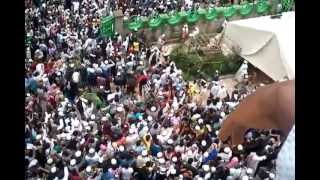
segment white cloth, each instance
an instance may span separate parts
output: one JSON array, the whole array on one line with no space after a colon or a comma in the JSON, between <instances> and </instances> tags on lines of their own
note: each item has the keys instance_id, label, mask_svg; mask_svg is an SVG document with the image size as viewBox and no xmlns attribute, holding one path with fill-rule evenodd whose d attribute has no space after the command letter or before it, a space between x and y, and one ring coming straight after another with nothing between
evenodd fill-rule
<instances>
[{"instance_id":1,"label":"white cloth","mask_svg":"<svg viewBox=\"0 0 320 180\"><path fill-rule=\"evenodd\" d=\"M295 180L295 125L294 125L289 134L280 151L278 155L276 169L276 180Z\"/></svg>"}]
</instances>

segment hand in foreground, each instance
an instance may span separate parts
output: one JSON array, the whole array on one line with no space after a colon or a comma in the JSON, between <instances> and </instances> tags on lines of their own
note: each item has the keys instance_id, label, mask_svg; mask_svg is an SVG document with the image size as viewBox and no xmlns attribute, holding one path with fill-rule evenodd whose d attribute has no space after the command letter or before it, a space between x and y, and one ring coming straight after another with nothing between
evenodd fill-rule
<instances>
[{"instance_id":1,"label":"hand in foreground","mask_svg":"<svg viewBox=\"0 0 320 180\"><path fill-rule=\"evenodd\" d=\"M221 129L219 133L219 137L222 141L226 141L231 136L231 144L236 145L242 143L245 131L250 128L261 129L280 129L286 137L294 123L295 119L295 89L294 80L290 80L283 82L270 84L270 85L258 88L254 93L246 97L238 106L235 111L232 112L223 123Z\"/></svg>"}]
</instances>

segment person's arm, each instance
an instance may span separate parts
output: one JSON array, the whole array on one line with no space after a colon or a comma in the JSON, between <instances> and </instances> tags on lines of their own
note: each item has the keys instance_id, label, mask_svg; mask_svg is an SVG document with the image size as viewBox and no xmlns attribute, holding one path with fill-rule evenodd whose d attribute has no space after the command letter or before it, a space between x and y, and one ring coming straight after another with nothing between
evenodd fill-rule
<instances>
[{"instance_id":1,"label":"person's arm","mask_svg":"<svg viewBox=\"0 0 320 180\"><path fill-rule=\"evenodd\" d=\"M222 141L224 141L231 137L231 144L236 145L243 141L243 136L246 130L250 128L263 129L278 129L282 131L285 136L288 134L295 121L294 108L295 103L294 94L295 96L294 79L289 81L281 82L258 88L254 93L248 96L244 99L241 102L237 107L236 110L231 113L223 123L219 135Z\"/></svg>"}]
</instances>

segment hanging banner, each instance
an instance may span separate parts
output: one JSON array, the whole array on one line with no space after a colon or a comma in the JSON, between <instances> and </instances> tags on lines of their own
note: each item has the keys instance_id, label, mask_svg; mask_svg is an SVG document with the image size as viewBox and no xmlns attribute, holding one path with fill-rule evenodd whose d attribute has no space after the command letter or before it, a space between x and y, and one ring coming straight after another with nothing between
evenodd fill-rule
<instances>
[{"instance_id":1,"label":"hanging banner","mask_svg":"<svg viewBox=\"0 0 320 180\"><path fill-rule=\"evenodd\" d=\"M206 13L207 13L206 9L200 7L197 11L197 12L200 16L205 17Z\"/></svg>"},{"instance_id":2,"label":"hanging banner","mask_svg":"<svg viewBox=\"0 0 320 180\"><path fill-rule=\"evenodd\" d=\"M171 15L168 20L168 24L172 26L174 26L180 23L182 19L180 15L177 13L175 13Z\"/></svg>"},{"instance_id":3,"label":"hanging banner","mask_svg":"<svg viewBox=\"0 0 320 180\"><path fill-rule=\"evenodd\" d=\"M235 15L236 14L236 10L235 7L231 6L227 7L224 9L224 10L223 14L225 18L229 18Z\"/></svg>"},{"instance_id":4,"label":"hanging banner","mask_svg":"<svg viewBox=\"0 0 320 180\"><path fill-rule=\"evenodd\" d=\"M187 22L190 24L194 24L195 23L199 20L200 16L196 11L194 12L189 12L187 16L186 17Z\"/></svg>"},{"instance_id":5,"label":"hanging banner","mask_svg":"<svg viewBox=\"0 0 320 180\"><path fill-rule=\"evenodd\" d=\"M258 14L262 14L268 11L270 7L270 6L267 1L263 0L259 1L256 5L256 11Z\"/></svg>"},{"instance_id":6,"label":"hanging banner","mask_svg":"<svg viewBox=\"0 0 320 180\"><path fill-rule=\"evenodd\" d=\"M128 29L131 31L137 31L143 27L143 22L141 18L137 16L133 16L128 24Z\"/></svg>"},{"instance_id":7,"label":"hanging banner","mask_svg":"<svg viewBox=\"0 0 320 180\"><path fill-rule=\"evenodd\" d=\"M162 19L159 15L158 17L154 17L150 19L148 23L148 27L149 27L153 29L155 29L161 26L162 20Z\"/></svg>"},{"instance_id":8,"label":"hanging banner","mask_svg":"<svg viewBox=\"0 0 320 180\"><path fill-rule=\"evenodd\" d=\"M218 17L218 13L216 9L214 8L209 8L206 15L205 14L205 19L209 21L211 21L217 18Z\"/></svg>"},{"instance_id":9,"label":"hanging banner","mask_svg":"<svg viewBox=\"0 0 320 180\"><path fill-rule=\"evenodd\" d=\"M108 37L110 37L114 35L115 29L114 30L115 24L115 18L113 16L109 16L104 18L103 18L100 25L100 29L101 35Z\"/></svg>"},{"instance_id":10,"label":"hanging banner","mask_svg":"<svg viewBox=\"0 0 320 180\"><path fill-rule=\"evenodd\" d=\"M246 3L244 4L243 4L240 6L239 13L241 16L247 16L253 12L254 7L253 3Z\"/></svg>"}]
</instances>

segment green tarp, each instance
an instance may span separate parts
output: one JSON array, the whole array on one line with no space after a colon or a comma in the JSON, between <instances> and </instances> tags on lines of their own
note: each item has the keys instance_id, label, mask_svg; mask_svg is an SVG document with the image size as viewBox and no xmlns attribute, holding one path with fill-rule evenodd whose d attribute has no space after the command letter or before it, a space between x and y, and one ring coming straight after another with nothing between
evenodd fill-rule
<instances>
[{"instance_id":1,"label":"green tarp","mask_svg":"<svg viewBox=\"0 0 320 180\"><path fill-rule=\"evenodd\" d=\"M209 21L211 21L217 18L218 17L218 13L216 9L214 8L209 8L207 14L205 15L205 19Z\"/></svg>"},{"instance_id":2,"label":"green tarp","mask_svg":"<svg viewBox=\"0 0 320 180\"><path fill-rule=\"evenodd\" d=\"M198 21L200 17L200 15L196 12L189 12L186 18L187 22L190 24L192 24Z\"/></svg>"},{"instance_id":3,"label":"green tarp","mask_svg":"<svg viewBox=\"0 0 320 180\"><path fill-rule=\"evenodd\" d=\"M236 8L233 6L228 6L230 7L226 7L224 10L223 14L225 18L229 18L235 15L236 13Z\"/></svg>"},{"instance_id":4,"label":"green tarp","mask_svg":"<svg viewBox=\"0 0 320 180\"><path fill-rule=\"evenodd\" d=\"M162 20L162 18L160 17L153 17L153 19L152 17L148 23L148 26L153 29L155 29L161 26Z\"/></svg>"}]
</instances>

